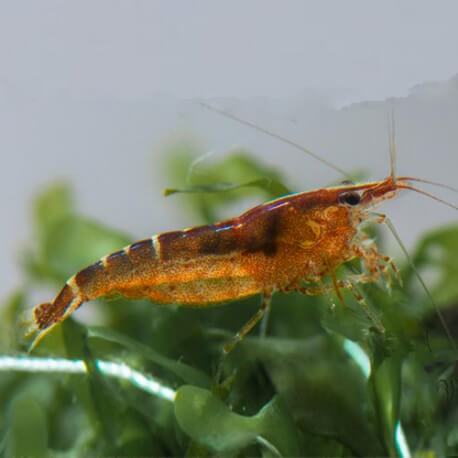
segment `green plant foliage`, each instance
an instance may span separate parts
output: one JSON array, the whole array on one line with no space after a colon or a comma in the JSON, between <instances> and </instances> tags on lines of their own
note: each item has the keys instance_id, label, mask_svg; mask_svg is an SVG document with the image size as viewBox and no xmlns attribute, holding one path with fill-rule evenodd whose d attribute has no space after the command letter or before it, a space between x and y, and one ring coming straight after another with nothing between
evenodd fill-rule
<instances>
[{"instance_id":1,"label":"green plant foliage","mask_svg":"<svg viewBox=\"0 0 458 458\"><path fill-rule=\"evenodd\" d=\"M9 430L7 434L6 449L7 455L12 456L32 456L42 458L47 457L47 435L46 416L43 407L31 396L19 396L10 402L8 416Z\"/></svg>"},{"instance_id":2,"label":"green plant foliage","mask_svg":"<svg viewBox=\"0 0 458 458\"><path fill-rule=\"evenodd\" d=\"M425 274L431 274L434 280L431 288L436 300L440 304L449 304L456 300L458 296L458 283L456 280L458 277L458 258L456 255L458 251L458 232L455 225L454 226L442 227L427 234L417 246L413 259L416 266ZM407 279L414 281L411 275Z\"/></svg>"},{"instance_id":3,"label":"green plant foliage","mask_svg":"<svg viewBox=\"0 0 458 458\"><path fill-rule=\"evenodd\" d=\"M200 371L179 361L172 360L163 356L147 346L105 327L88 327L88 338L101 339L116 343L135 354L138 358L140 356L168 370L181 378L183 382L189 383L193 383L194 385L206 387L210 385L210 379L207 375Z\"/></svg>"},{"instance_id":4,"label":"green plant foliage","mask_svg":"<svg viewBox=\"0 0 458 458\"><path fill-rule=\"evenodd\" d=\"M25 262L28 269L36 278L52 280L60 283L64 281L76 271L98 259L105 254L116 250L127 244L129 239L126 235L83 217L75 213L69 188L63 184L58 184L51 187L36 199L34 215L37 243L27 254Z\"/></svg>"},{"instance_id":5,"label":"green plant foliage","mask_svg":"<svg viewBox=\"0 0 458 458\"><path fill-rule=\"evenodd\" d=\"M260 164L242 149L235 151L219 160L215 161L208 157L206 161L204 156L195 156L186 148L180 148L169 156L168 167L172 182L177 183L177 187L166 188L163 193L167 196L177 194L186 194L185 199L186 207L192 209L205 222L213 221L221 218L226 207L247 197L259 196L265 199L271 199L292 193L290 188L285 185L280 174L275 170Z\"/></svg>"},{"instance_id":6,"label":"green plant foliage","mask_svg":"<svg viewBox=\"0 0 458 458\"><path fill-rule=\"evenodd\" d=\"M262 444L268 444L266 448L280 456L296 456L300 453L300 449L294 425L290 416L278 397L275 397L263 407L259 413L251 417L243 416L232 412L227 405L210 391L192 386L185 385L178 390L175 402L175 412L178 424L194 441L202 444L209 449L220 454L234 452L245 448L250 444L258 442ZM207 421L210 417L214 421Z\"/></svg>"},{"instance_id":7,"label":"green plant foliage","mask_svg":"<svg viewBox=\"0 0 458 458\"><path fill-rule=\"evenodd\" d=\"M403 433L411 454L422 458L458 455L458 400L457 355L450 345L426 293L422 290L409 264L399 259L404 286L394 281L391 289L384 283L360 287L368 305L366 310L346 291L343 304L333 296L306 297L295 293L275 295L266 339L259 339L255 330L229 355L222 360L222 346L256 312L260 299L256 297L212 308L188 309L117 298L85 304L85 325L79 312L54 329L36 349L33 355L85 362L87 373L25 373L18 371L0 371L0 452L5 456L26 456L68 458L84 456L197 456L201 457L356 456L407 456L401 437ZM133 241L132 237L79 214L70 187L59 183L41 192L34 204L33 241L23 255L24 283L0 308L0 357L26 355L25 332L30 298L36 285L58 290L66 279L83 267ZM226 157L198 161L183 144L171 157L168 167L172 186L167 192L195 214L190 224L217 220L238 204L276 198L290 192L281 175L240 150ZM458 325L458 224L433 230L420 240L411 256L452 329ZM140 385L102 372L99 360L122 364L165 385L177 393L171 401L141 389ZM360 270L358 261L342 267L337 275L343 278L351 271ZM370 233L382 247L382 231L370 226Z\"/></svg>"}]
</instances>

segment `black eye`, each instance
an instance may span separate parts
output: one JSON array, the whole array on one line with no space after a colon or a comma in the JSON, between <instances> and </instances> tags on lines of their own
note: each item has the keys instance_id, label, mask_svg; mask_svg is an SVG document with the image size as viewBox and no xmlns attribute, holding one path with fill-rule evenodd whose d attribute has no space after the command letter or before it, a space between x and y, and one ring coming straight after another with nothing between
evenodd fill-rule
<instances>
[{"instance_id":1,"label":"black eye","mask_svg":"<svg viewBox=\"0 0 458 458\"><path fill-rule=\"evenodd\" d=\"M339 197L339 201L344 204L351 206L355 206L359 204L361 200L361 199L360 195L356 192L349 192L344 194Z\"/></svg>"}]
</instances>

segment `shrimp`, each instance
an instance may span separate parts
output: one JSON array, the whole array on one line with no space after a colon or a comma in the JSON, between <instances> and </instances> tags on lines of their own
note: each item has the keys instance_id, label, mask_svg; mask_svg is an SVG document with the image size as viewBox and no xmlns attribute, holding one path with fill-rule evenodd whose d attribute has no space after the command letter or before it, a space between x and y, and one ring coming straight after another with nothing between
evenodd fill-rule
<instances>
[{"instance_id":1,"label":"shrimp","mask_svg":"<svg viewBox=\"0 0 458 458\"><path fill-rule=\"evenodd\" d=\"M390 268L397 275L398 270L390 257L379 253L376 243L368 238L361 229L366 222L389 223L386 216L372 211L386 200L395 198L402 190L413 190L453 207L458 208L414 186L414 181L436 184L419 178L395 175L395 147L391 143L391 173L386 179L363 183L344 182L340 185L288 195L257 206L237 217L220 222L156 235L132 244L119 251L108 255L71 277L53 301L34 307L34 326L38 333L33 343L32 348L56 325L67 318L84 303L105 296L116 294L132 299L147 298L157 304L176 304L180 306L203 308L261 294L262 299L260 309L223 348L226 354L269 313L272 293L296 291L309 295L318 295L334 290L340 299L342 289L350 289L361 304L366 305L356 285L375 282L385 277ZM354 259L360 259L363 268L362 273L352 274L342 280L337 280L335 272L342 265ZM375 320L376 327L383 333L383 326ZM324 282L325 278L331 278L333 283Z\"/></svg>"}]
</instances>

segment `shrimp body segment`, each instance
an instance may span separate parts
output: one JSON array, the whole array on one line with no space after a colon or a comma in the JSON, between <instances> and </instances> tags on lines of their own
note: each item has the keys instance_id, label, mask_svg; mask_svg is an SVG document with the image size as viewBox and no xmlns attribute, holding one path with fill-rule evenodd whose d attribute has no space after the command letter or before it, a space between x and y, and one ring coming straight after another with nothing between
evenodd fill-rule
<instances>
[{"instance_id":1,"label":"shrimp body segment","mask_svg":"<svg viewBox=\"0 0 458 458\"><path fill-rule=\"evenodd\" d=\"M387 198L393 197L400 185L391 178L381 181L358 185L347 185L294 194L254 207L238 217L214 224L161 234L135 243L98 261L70 278L53 302L39 305L34 309L35 326L39 332L38 340L55 324L65 319L83 303L100 297L119 294L129 298L147 298L155 303L202 307L234 300L258 294L269 295L274 291L300 290L301 281L316 282L335 271L338 266L356 257L362 257L372 275L377 275L378 255L374 246L370 252L361 248L359 225L369 218L367 209Z\"/></svg>"}]
</instances>

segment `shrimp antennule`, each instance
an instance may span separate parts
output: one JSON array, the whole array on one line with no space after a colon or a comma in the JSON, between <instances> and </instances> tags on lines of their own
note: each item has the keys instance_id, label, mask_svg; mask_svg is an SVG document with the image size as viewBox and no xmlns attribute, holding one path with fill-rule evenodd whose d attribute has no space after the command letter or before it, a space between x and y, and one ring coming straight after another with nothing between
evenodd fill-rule
<instances>
[{"instance_id":1,"label":"shrimp antennule","mask_svg":"<svg viewBox=\"0 0 458 458\"><path fill-rule=\"evenodd\" d=\"M426 196L447 206L453 209L458 210L458 206L452 204L445 200L438 197L418 188L408 184L404 183L397 183L396 186L400 189L408 189Z\"/></svg>"},{"instance_id":2,"label":"shrimp antennule","mask_svg":"<svg viewBox=\"0 0 458 458\"><path fill-rule=\"evenodd\" d=\"M394 111L392 108L389 121L389 141L390 163L390 175L393 181L396 182L398 178L396 176L397 151L395 133L395 128Z\"/></svg>"},{"instance_id":3,"label":"shrimp antennule","mask_svg":"<svg viewBox=\"0 0 458 458\"><path fill-rule=\"evenodd\" d=\"M406 176L402 176L397 178L398 180L403 181L410 181L419 182L439 187L453 192L458 193L458 188L456 188L447 184L445 184L431 180L416 177Z\"/></svg>"}]
</instances>

